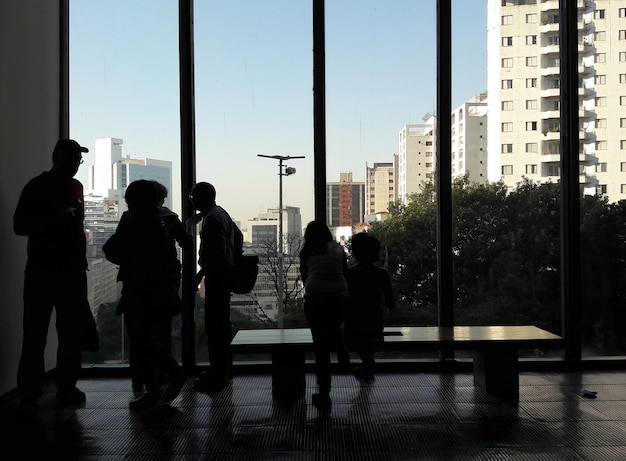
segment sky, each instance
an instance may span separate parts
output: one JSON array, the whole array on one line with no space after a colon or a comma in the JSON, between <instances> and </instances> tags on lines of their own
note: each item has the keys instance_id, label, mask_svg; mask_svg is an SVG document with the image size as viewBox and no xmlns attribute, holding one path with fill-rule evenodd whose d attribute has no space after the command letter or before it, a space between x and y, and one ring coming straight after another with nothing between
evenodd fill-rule
<instances>
[{"instance_id":1,"label":"sky","mask_svg":"<svg viewBox=\"0 0 626 461\"><path fill-rule=\"evenodd\" d=\"M313 219L313 179L312 0L195 0L194 5L195 97L197 180L212 182L217 190L217 202L243 225L262 211L279 206L278 161L257 155L304 156L284 164L296 168L296 175L283 176L283 205L301 207L303 225ZM354 181L364 181L366 164L389 162L398 150L397 133L407 123L421 123L423 115L436 109L436 0L326 0L326 118L327 182L337 182L341 172L352 172ZM123 154L136 158L144 157L173 161L173 195L175 212L180 210L180 140L178 50L178 0L73 0L70 4L70 135L93 151L96 137L123 138ZM453 107L487 89L486 60L486 0L453 0ZM77 177L87 185L87 167L92 162L88 153Z\"/></svg>"}]
</instances>

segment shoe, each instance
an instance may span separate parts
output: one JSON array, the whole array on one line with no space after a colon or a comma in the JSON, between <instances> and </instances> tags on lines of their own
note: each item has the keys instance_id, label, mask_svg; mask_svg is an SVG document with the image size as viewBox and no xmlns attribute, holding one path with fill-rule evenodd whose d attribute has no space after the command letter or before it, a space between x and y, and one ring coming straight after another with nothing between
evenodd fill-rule
<instances>
[{"instance_id":1,"label":"shoe","mask_svg":"<svg viewBox=\"0 0 626 461\"><path fill-rule=\"evenodd\" d=\"M61 388L57 390L56 397L58 402L63 405L78 405L84 403L86 400L86 394L74 386L69 388Z\"/></svg>"},{"instance_id":2,"label":"shoe","mask_svg":"<svg viewBox=\"0 0 626 461\"><path fill-rule=\"evenodd\" d=\"M181 374L181 376L175 378L170 380L162 396L162 400L165 402L170 402L174 400L180 393L186 381L186 377Z\"/></svg>"},{"instance_id":3,"label":"shoe","mask_svg":"<svg viewBox=\"0 0 626 461\"><path fill-rule=\"evenodd\" d=\"M129 410L139 410L148 408L154 406L160 402L161 398L160 392L155 391L151 392L146 392L137 398L129 402Z\"/></svg>"},{"instance_id":4,"label":"shoe","mask_svg":"<svg viewBox=\"0 0 626 461\"><path fill-rule=\"evenodd\" d=\"M135 396L139 396L145 392L145 388L142 382L138 380L133 380L132 383L132 389Z\"/></svg>"},{"instance_id":5,"label":"shoe","mask_svg":"<svg viewBox=\"0 0 626 461\"><path fill-rule=\"evenodd\" d=\"M330 397L329 394L323 393L319 393L321 394L313 394L312 397L312 404L319 409L323 410L330 409L332 402Z\"/></svg>"}]
</instances>

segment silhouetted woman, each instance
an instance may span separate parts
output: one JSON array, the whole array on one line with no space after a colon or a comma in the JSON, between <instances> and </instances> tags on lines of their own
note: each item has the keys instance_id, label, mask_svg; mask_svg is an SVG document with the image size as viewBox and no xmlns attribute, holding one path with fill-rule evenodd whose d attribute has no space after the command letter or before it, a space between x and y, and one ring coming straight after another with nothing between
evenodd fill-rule
<instances>
[{"instance_id":1,"label":"silhouetted woman","mask_svg":"<svg viewBox=\"0 0 626 461\"><path fill-rule=\"evenodd\" d=\"M331 232L323 222L313 221L307 225L304 237L304 244L300 254L300 270L305 286L304 308L307 321L311 330L314 345L318 393L312 395L312 403L319 408L329 408L331 404L330 392L331 388L330 353L340 344L337 356L347 358L347 352L339 336L342 319L341 312L348 299L348 287L345 274L347 270L347 258L343 247L333 240Z\"/></svg>"}]
</instances>

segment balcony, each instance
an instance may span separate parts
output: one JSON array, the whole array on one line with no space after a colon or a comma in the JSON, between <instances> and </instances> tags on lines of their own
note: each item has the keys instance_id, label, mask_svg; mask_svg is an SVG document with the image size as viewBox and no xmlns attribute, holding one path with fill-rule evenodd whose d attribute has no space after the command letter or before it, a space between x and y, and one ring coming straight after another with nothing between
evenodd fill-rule
<instances>
[{"instance_id":1,"label":"balcony","mask_svg":"<svg viewBox=\"0 0 626 461\"><path fill-rule=\"evenodd\" d=\"M559 24L557 23L543 23L543 21L540 27L540 33L544 33L542 34L553 32L558 32L559 30Z\"/></svg>"},{"instance_id":2,"label":"balcony","mask_svg":"<svg viewBox=\"0 0 626 461\"><path fill-rule=\"evenodd\" d=\"M543 98L555 97L559 97L560 93L560 88L550 88L542 90L541 89L540 96Z\"/></svg>"},{"instance_id":3,"label":"balcony","mask_svg":"<svg viewBox=\"0 0 626 461\"><path fill-rule=\"evenodd\" d=\"M541 54L545 55L552 54L558 54L561 46L553 44L548 44L550 45L542 46L540 49Z\"/></svg>"},{"instance_id":4,"label":"balcony","mask_svg":"<svg viewBox=\"0 0 626 461\"><path fill-rule=\"evenodd\" d=\"M560 154L556 153L554 153L544 152L541 156L540 162L544 163L548 163L559 162L560 160Z\"/></svg>"},{"instance_id":5,"label":"balcony","mask_svg":"<svg viewBox=\"0 0 626 461\"><path fill-rule=\"evenodd\" d=\"M541 69L541 75L545 77L545 76L560 75L560 68L556 66L552 66L554 67L545 67Z\"/></svg>"},{"instance_id":6,"label":"balcony","mask_svg":"<svg viewBox=\"0 0 626 461\"><path fill-rule=\"evenodd\" d=\"M540 4L540 11L543 12L553 11L554 12L558 12L559 8L559 1L557 0L549 0Z\"/></svg>"}]
</instances>

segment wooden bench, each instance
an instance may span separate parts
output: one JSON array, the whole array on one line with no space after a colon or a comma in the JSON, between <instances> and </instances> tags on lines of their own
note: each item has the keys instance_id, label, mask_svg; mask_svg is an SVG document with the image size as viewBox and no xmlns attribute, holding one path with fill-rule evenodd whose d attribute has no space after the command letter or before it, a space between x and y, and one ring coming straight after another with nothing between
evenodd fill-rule
<instances>
[{"instance_id":1,"label":"wooden bench","mask_svg":"<svg viewBox=\"0 0 626 461\"><path fill-rule=\"evenodd\" d=\"M563 338L534 326L466 326L444 327L385 327L384 342L380 343L377 349L383 351L448 350L466 350L473 351L473 371L475 383L483 387L489 392L516 399L519 394L519 380L518 359L519 349L535 349L558 348L563 346ZM305 329L280 329L240 330L234 337L231 345L233 354L257 354L270 353L272 358L272 386L274 399L296 399L303 396L306 388L305 375L305 353L314 351L310 330Z\"/></svg>"}]
</instances>

